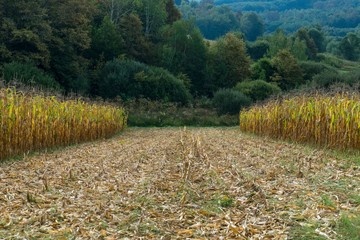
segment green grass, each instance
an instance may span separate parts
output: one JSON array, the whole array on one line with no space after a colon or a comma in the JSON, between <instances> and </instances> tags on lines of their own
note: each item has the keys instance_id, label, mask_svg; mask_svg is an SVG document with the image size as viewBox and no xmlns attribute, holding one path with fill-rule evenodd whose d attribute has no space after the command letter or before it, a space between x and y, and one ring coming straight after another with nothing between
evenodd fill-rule
<instances>
[{"instance_id":1,"label":"green grass","mask_svg":"<svg viewBox=\"0 0 360 240\"><path fill-rule=\"evenodd\" d=\"M324 206L333 207L335 207L335 203L332 201L328 195L322 195L321 198L322 198L322 202Z\"/></svg>"},{"instance_id":2,"label":"green grass","mask_svg":"<svg viewBox=\"0 0 360 240\"><path fill-rule=\"evenodd\" d=\"M342 216L338 222L337 227L337 232L341 235L341 239L346 240L359 240L360 238L360 215L356 215L358 216Z\"/></svg>"},{"instance_id":3,"label":"green grass","mask_svg":"<svg viewBox=\"0 0 360 240\"><path fill-rule=\"evenodd\" d=\"M318 225L307 225L303 226L298 226L293 228L290 233L289 239L300 240L327 240L327 238L320 235L316 232L317 226Z\"/></svg>"}]
</instances>

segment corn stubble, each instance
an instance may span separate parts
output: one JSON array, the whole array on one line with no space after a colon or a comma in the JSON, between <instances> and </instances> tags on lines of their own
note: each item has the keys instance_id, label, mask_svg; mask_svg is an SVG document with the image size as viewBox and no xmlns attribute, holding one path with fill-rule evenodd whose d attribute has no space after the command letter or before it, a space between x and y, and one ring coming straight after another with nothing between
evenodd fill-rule
<instances>
[{"instance_id":1,"label":"corn stubble","mask_svg":"<svg viewBox=\"0 0 360 240\"><path fill-rule=\"evenodd\" d=\"M242 131L268 136L280 139L289 140L297 142L310 143L338 149L360 149L360 96L357 94L338 94L334 96L316 95L311 97L305 96L300 96L285 100L280 100L272 101L262 106L257 106L245 111L240 112L240 127Z\"/></svg>"},{"instance_id":2,"label":"corn stubble","mask_svg":"<svg viewBox=\"0 0 360 240\"><path fill-rule=\"evenodd\" d=\"M54 97L28 96L13 89L1 89L0 95L0 161L10 157L15 156L36 150L69 145L101 138L107 138L124 129L126 125L127 116L122 108L91 104L79 100L63 101L59 101Z\"/></svg>"}]
</instances>

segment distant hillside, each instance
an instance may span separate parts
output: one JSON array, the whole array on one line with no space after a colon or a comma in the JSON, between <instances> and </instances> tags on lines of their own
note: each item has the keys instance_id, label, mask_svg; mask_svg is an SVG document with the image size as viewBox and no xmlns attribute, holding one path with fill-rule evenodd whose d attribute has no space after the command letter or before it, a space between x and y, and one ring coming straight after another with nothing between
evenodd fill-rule
<instances>
[{"instance_id":1,"label":"distant hillside","mask_svg":"<svg viewBox=\"0 0 360 240\"><path fill-rule=\"evenodd\" d=\"M226 5L235 11L248 12L248 11L257 13L264 19L266 27L266 32L274 32L277 28L281 28L288 32L293 32L302 27L306 26L321 25L326 32L330 35L337 36L345 36L348 31L360 31L360 1L350 0L215 0L215 5Z\"/></svg>"}]
</instances>

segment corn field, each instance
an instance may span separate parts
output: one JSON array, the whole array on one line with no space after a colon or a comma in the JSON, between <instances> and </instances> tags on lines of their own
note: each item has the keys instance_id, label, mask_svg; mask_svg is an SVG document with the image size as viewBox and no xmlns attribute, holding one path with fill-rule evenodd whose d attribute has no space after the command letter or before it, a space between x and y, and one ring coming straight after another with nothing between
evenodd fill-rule
<instances>
[{"instance_id":1,"label":"corn field","mask_svg":"<svg viewBox=\"0 0 360 240\"><path fill-rule=\"evenodd\" d=\"M255 106L249 110L245 110L240 113L240 127L243 131L291 141L316 144L332 148L345 149L349 148L356 149L360 149L360 96L356 94L338 94L334 96L316 95L311 97L301 96L286 100L280 100L272 101L263 106Z\"/></svg>"},{"instance_id":2,"label":"corn field","mask_svg":"<svg viewBox=\"0 0 360 240\"><path fill-rule=\"evenodd\" d=\"M26 153L31 151L69 145L92 140L109 137L123 129L126 125L126 115L123 109L109 106L89 104L79 100L63 101L59 101L54 97L28 96L22 93L12 89L1 89L0 94L0 161L10 157Z\"/></svg>"}]
</instances>

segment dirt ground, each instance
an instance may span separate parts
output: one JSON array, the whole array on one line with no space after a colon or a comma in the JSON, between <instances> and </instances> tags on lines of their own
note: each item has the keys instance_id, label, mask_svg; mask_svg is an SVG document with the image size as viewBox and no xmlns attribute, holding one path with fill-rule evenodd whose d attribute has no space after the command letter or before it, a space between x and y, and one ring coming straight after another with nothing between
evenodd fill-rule
<instances>
[{"instance_id":1,"label":"dirt ground","mask_svg":"<svg viewBox=\"0 0 360 240\"><path fill-rule=\"evenodd\" d=\"M120 135L111 139L83 144L52 152L26 156L23 160L8 162L0 165L0 239L211 239L295 239L303 234L305 228L321 239L342 239L336 229L336 223L343 214L360 215L360 166L332 152L243 134L236 128L130 128Z\"/></svg>"}]
</instances>

